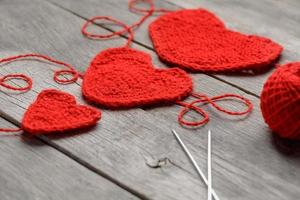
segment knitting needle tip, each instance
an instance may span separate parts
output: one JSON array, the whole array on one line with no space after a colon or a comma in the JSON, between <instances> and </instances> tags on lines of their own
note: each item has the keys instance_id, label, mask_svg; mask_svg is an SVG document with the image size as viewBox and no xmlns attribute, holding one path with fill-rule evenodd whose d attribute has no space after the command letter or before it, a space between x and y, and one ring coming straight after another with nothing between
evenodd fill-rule
<instances>
[{"instance_id":1,"label":"knitting needle tip","mask_svg":"<svg viewBox=\"0 0 300 200\"><path fill-rule=\"evenodd\" d=\"M209 185L209 183L207 179L197 163L187 148L183 142L180 138L176 131L173 129L172 128L172 132L178 142L188 157L192 163L197 172L203 181L208 187ZM220 200L215 191L211 187L211 193L215 200ZM211 133L209 129L209 138Z\"/></svg>"}]
</instances>

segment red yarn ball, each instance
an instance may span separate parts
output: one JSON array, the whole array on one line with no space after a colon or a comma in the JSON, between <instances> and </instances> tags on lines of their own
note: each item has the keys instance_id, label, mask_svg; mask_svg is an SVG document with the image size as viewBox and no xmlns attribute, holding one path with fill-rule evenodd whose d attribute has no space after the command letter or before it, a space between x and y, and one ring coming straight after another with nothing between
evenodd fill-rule
<instances>
[{"instance_id":1,"label":"red yarn ball","mask_svg":"<svg viewBox=\"0 0 300 200\"><path fill-rule=\"evenodd\" d=\"M261 110L265 121L274 132L283 138L300 140L300 62L295 63L291 63L281 66L269 77L264 86L261 96Z\"/></svg>"}]
</instances>

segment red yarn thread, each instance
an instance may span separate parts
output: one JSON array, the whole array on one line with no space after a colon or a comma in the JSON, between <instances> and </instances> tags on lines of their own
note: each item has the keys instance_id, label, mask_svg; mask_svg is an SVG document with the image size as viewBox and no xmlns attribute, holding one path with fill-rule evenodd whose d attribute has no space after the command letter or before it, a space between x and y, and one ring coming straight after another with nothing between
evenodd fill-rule
<instances>
[{"instance_id":1,"label":"red yarn thread","mask_svg":"<svg viewBox=\"0 0 300 200\"><path fill-rule=\"evenodd\" d=\"M260 104L262 113L265 121L274 132L283 138L300 140L300 62L296 62L283 65L278 67L268 79L264 85L261 95L261 102Z\"/></svg>"},{"instance_id":2,"label":"red yarn thread","mask_svg":"<svg viewBox=\"0 0 300 200\"><path fill-rule=\"evenodd\" d=\"M133 39L133 33L130 28L127 25L120 21L110 17L106 16L96 16L86 21L82 27L81 31L83 35L91 39L107 39L112 37L116 35L120 35L126 31L129 33L129 36L125 45L125 47L128 47L131 43ZM120 31L116 31L111 33L112 34L96 34L90 33L87 31L87 27L91 24L95 24L97 20L101 20L102 19L113 22L118 25L122 26L124 29Z\"/></svg>"},{"instance_id":3,"label":"red yarn thread","mask_svg":"<svg viewBox=\"0 0 300 200\"><path fill-rule=\"evenodd\" d=\"M63 84L68 84L77 81L78 77L83 77L83 75L79 73L70 65L66 63L56 60L44 55L38 54L23 54L21 55L20 55L9 57L2 59L0 59L0 63L11 62L19 59L23 59L30 58L37 59L37 58L51 62L55 64L61 65L68 68L68 70L63 70L55 71L53 79L58 83ZM32 86L32 82L31 78L25 75L21 74L10 74L12 75L7 75L1 78L0 81L0 85L9 89L26 91L30 90ZM9 79L13 79L15 78L24 80L28 84L26 87L22 88L17 88L9 85L4 82L8 80ZM67 80L61 79L60 80L59 76L65 74L71 74L72 78Z\"/></svg>"},{"instance_id":4,"label":"red yarn thread","mask_svg":"<svg viewBox=\"0 0 300 200\"><path fill-rule=\"evenodd\" d=\"M20 128L13 129L5 128L0 128L0 132L18 132L23 130Z\"/></svg>"},{"instance_id":5,"label":"red yarn thread","mask_svg":"<svg viewBox=\"0 0 300 200\"><path fill-rule=\"evenodd\" d=\"M181 101L175 102L179 105L183 106L183 109L179 112L178 117L178 121L181 125L188 126L197 127L195 126L200 126L207 123L209 120L209 115L202 109L194 105L200 100L195 100L190 103L186 103ZM192 122L184 120L185 113L186 114L191 110L193 110L198 113L204 118L200 120L195 122L192 121Z\"/></svg>"},{"instance_id":6,"label":"red yarn thread","mask_svg":"<svg viewBox=\"0 0 300 200\"><path fill-rule=\"evenodd\" d=\"M208 103L210 104L218 110L229 115L243 115L249 113L253 108L251 101L239 95L233 94L225 94L217 96L210 98L203 94L199 94L193 93L191 95L197 98L199 98L199 100L196 100L195 103ZM240 112L227 110L228 109L223 108L215 103L215 101L218 101L226 99L226 98L230 98L239 100L247 106L247 109L244 111Z\"/></svg>"},{"instance_id":7,"label":"red yarn thread","mask_svg":"<svg viewBox=\"0 0 300 200\"><path fill-rule=\"evenodd\" d=\"M83 75L79 74L72 66L63 62L56 60L44 55L38 54L25 54L21 55L13 56L2 59L0 59L0 64L3 63L12 62L16 60L21 59L32 58L37 59L37 58L51 62L68 68L68 70L63 70L55 71L53 79L58 83L63 84L68 84L77 81L78 77L83 77ZM11 90L18 91L29 91L32 87L32 79L29 77L23 74L10 74L4 76L0 78L0 84L1 86ZM13 79L20 79L26 82L27 85L23 87L17 87L10 85L6 83L8 80L12 80ZM21 130L23 129L16 129L0 128L0 132L17 132ZM67 80L61 79L60 80L59 76L65 74L71 74L72 78Z\"/></svg>"},{"instance_id":8,"label":"red yarn thread","mask_svg":"<svg viewBox=\"0 0 300 200\"><path fill-rule=\"evenodd\" d=\"M220 111L226 114L231 115L244 115L250 113L253 109L253 104L247 99L241 96L234 94L226 94L210 98L203 94L190 93L192 97L198 98L190 103L181 102L177 102L177 104L184 106L184 107L180 112L178 116L178 120L180 124L187 126L199 126L204 124L208 122L209 120L209 115L199 107L195 106L195 104L201 103L210 104L215 108ZM227 110L228 109L223 108L215 103L215 101L219 101L227 98L234 98L245 104L248 108L244 111L240 112ZM195 122L191 122L184 120L184 116L191 110L193 110L197 112L204 117L203 118L203 119L199 121Z\"/></svg>"},{"instance_id":9,"label":"red yarn thread","mask_svg":"<svg viewBox=\"0 0 300 200\"><path fill-rule=\"evenodd\" d=\"M6 75L1 78L0 79L0 85L8 89L19 91L27 91L31 89L32 87L32 80L30 78L23 74L8 74L10 75ZM10 80L12 79L20 79L26 82L27 84L27 86L23 87L15 87L11 85L7 84L6 85L6 81Z\"/></svg>"},{"instance_id":10,"label":"red yarn thread","mask_svg":"<svg viewBox=\"0 0 300 200\"><path fill-rule=\"evenodd\" d=\"M93 39L107 39L117 35L119 36L127 32L129 33L129 36L125 45L125 47L129 47L134 37L133 34L133 29L134 29L139 26L149 17L154 13L156 12L160 13L169 12L171 11L164 9L155 9L154 5L152 0L130 0L128 4L129 10L134 11L132 12L142 13L144 14L139 20L132 24L132 25L128 26L124 23L118 20L111 17L105 16L96 16L89 19L85 22L81 29L82 34L88 38ZM112 33L108 34L97 34L89 33L87 30L88 26L92 24L96 24L97 19L98 20L103 20L101 19L106 20L112 22L124 28L119 31L113 31ZM149 4L151 8L147 9L143 9L136 7L136 3L144 2Z\"/></svg>"}]
</instances>

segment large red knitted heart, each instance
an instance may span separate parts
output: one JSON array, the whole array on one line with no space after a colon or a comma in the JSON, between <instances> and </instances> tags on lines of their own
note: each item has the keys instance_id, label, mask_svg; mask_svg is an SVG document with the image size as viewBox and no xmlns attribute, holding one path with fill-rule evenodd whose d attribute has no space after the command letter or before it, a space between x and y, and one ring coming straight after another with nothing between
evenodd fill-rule
<instances>
[{"instance_id":1,"label":"large red knitted heart","mask_svg":"<svg viewBox=\"0 0 300 200\"><path fill-rule=\"evenodd\" d=\"M63 132L72 130L76 129L85 128L95 125L97 121L101 118L101 113L97 109L87 106L81 105L77 105L74 96L67 93L52 89L41 91L34 103L30 105L24 116L22 123L22 129L32 135L46 134L54 132Z\"/></svg>"},{"instance_id":2,"label":"large red knitted heart","mask_svg":"<svg viewBox=\"0 0 300 200\"><path fill-rule=\"evenodd\" d=\"M253 35L246 35L226 29L221 20L211 13L203 9L198 9L194 10L184 10L168 13L160 17L150 24L149 29L150 36L157 53L162 60L168 63L174 64L183 68L195 71L226 71L250 69L258 69L267 66L276 60L279 56L283 48L278 44L266 38Z\"/></svg>"},{"instance_id":3,"label":"large red knitted heart","mask_svg":"<svg viewBox=\"0 0 300 200\"><path fill-rule=\"evenodd\" d=\"M152 64L150 56L142 52L125 47L123 48L116 48L108 49L100 53L94 58L86 72L82 86L83 95L89 100L98 104L111 108L127 108L147 105L172 103L185 97L192 91L192 80L185 72L177 68L171 69L155 69Z\"/></svg>"}]
</instances>

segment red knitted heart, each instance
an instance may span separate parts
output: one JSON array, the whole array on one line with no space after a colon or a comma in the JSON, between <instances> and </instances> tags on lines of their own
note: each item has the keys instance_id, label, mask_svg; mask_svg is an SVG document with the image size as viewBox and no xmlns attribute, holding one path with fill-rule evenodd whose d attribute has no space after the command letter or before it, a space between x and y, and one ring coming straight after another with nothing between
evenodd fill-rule
<instances>
[{"instance_id":1,"label":"red knitted heart","mask_svg":"<svg viewBox=\"0 0 300 200\"><path fill-rule=\"evenodd\" d=\"M266 38L252 35L246 35L226 29L221 20L209 12L203 9L198 9L194 10L184 10L168 13L160 17L150 24L149 30L152 41L159 57L164 61L168 63L174 64L183 68L196 71L226 71L250 69L258 69L268 65L275 61L279 56L283 48L278 44Z\"/></svg>"},{"instance_id":2,"label":"red knitted heart","mask_svg":"<svg viewBox=\"0 0 300 200\"><path fill-rule=\"evenodd\" d=\"M192 80L185 72L177 68L165 70L166 69L155 69L151 62L151 57L145 53L124 47L122 48L114 48L108 49L98 54L91 63L85 74L82 86L83 95L89 100L98 104L111 108L128 108L138 106L166 103L172 103L185 97L192 91Z\"/></svg>"},{"instance_id":3,"label":"red knitted heart","mask_svg":"<svg viewBox=\"0 0 300 200\"><path fill-rule=\"evenodd\" d=\"M22 129L32 135L46 134L54 132L61 132L68 131L80 128L84 128L89 127L95 125L97 121L101 118L101 113L94 108L82 105L76 105L75 97L67 93L56 90L50 89L41 92L34 103L30 105L24 116L22 124Z\"/></svg>"}]
</instances>

